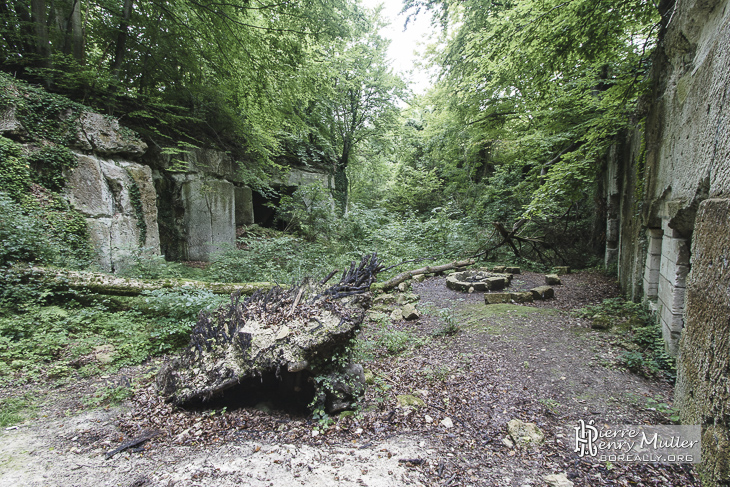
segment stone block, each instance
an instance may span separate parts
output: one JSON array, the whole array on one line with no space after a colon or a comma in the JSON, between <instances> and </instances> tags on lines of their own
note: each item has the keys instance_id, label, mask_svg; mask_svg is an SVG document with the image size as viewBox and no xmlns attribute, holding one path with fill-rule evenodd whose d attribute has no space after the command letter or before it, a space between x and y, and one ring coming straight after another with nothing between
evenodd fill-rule
<instances>
[{"instance_id":1,"label":"stone block","mask_svg":"<svg viewBox=\"0 0 730 487\"><path fill-rule=\"evenodd\" d=\"M147 149L147 145L131 131L123 131L115 118L109 117L97 113L83 112L78 120L78 130L71 144L83 150L93 150L96 154L107 155L141 156Z\"/></svg>"},{"instance_id":2,"label":"stone block","mask_svg":"<svg viewBox=\"0 0 730 487\"><path fill-rule=\"evenodd\" d=\"M491 304L510 303L512 300L512 293L504 292L497 293L487 293L484 295L485 299L485 304Z\"/></svg>"},{"instance_id":3,"label":"stone block","mask_svg":"<svg viewBox=\"0 0 730 487\"><path fill-rule=\"evenodd\" d=\"M682 287L675 287L663 277L662 277L658 286L657 296L659 301L666 307L676 314L683 312L685 300L686 288Z\"/></svg>"},{"instance_id":4,"label":"stone block","mask_svg":"<svg viewBox=\"0 0 730 487\"><path fill-rule=\"evenodd\" d=\"M667 327L669 331L680 333L684 325L684 317L683 313L673 313L670 308L659 303L660 305L660 319L663 325Z\"/></svg>"},{"instance_id":5,"label":"stone block","mask_svg":"<svg viewBox=\"0 0 730 487\"><path fill-rule=\"evenodd\" d=\"M549 274L545 276L545 283L548 285L561 285L562 283L561 279L559 278L558 274Z\"/></svg>"},{"instance_id":6,"label":"stone block","mask_svg":"<svg viewBox=\"0 0 730 487\"><path fill-rule=\"evenodd\" d=\"M504 273L514 274L520 274L521 272L521 271L519 267L505 267Z\"/></svg>"},{"instance_id":7,"label":"stone block","mask_svg":"<svg viewBox=\"0 0 730 487\"><path fill-rule=\"evenodd\" d=\"M554 298L554 291L552 287L548 286L540 286L529 290L535 300Z\"/></svg>"},{"instance_id":8,"label":"stone block","mask_svg":"<svg viewBox=\"0 0 730 487\"><path fill-rule=\"evenodd\" d=\"M500 290L506 287L510 283L507 279L503 277L493 277L485 279L484 281L488 290L492 291L496 290Z\"/></svg>"},{"instance_id":9,"label":"stone block","mask_svg":"<svg viewBox=\"0 0 730 487\"><path fill-rule=\"evenodd\" d=\"M568 266L555 266L557 267L553 267L553 273L559 275L563 275L570 274L572 269Z\"/></svg>"},{"instance_id":10,"label":"stone block","mask_svg":"<svg viewBox=\"0 0 730 487\"><path fill-rule=\"evenodd\" d=\"M619 240L619 219L607 219L606 234L606 240L611 242L615 242Z\"/></svg>"},{"instance_id":11,"label":"stone block","mask_svg":"<svg viewBox=\"0 0 730 487\"><path fill-rule=\"evenodd\" d=\"M210 180L194 180L183 183L181 193L184 210L184 229L186 236L186 251L184 256L187 260L208 261L214 253L235 245L235 199L233 186L229 181L212 179Z\"/></svg>"},{"instance_id":12,"label":"stone block","mask_svg":"<svg viewBox=\"0 0 730 487\"><path fill-rule=\"evenodd\" d=\"M686 287L686 279L690 269L689 265L678 265L671 262L664 258L662 258L659 274L660 274L660 281L662 277L669 281L674 287Z\"/></svg>"},{"instance_id":13,"label":"stone block","mask_svg":"<svg viewBox=\"0 0 730 487\"><path fill-rule=\"evenodd\" d=\"M512 300L516 303L524 303L533 302L534 298L532 293L529 290L524 292L517 292L511 293Z\"/></svg>"},{"instance_id":14,"label":"stone block","mask_svg":"<svg viewBox=\"0 0 730 487\"><path fill-rule=\"evenodd\" d=\"M663 234L661 229L647 229L646 236L647 234L647 253L650 255L661 255L662 248Z\"/></svg>"},{"instance_id":15,"label":"stone block","mask_svg":"<svg viewBox=\"0 0 730 487\"><path fill-rule=\"evenodd\" d=\"M677 238L672 238L665 235L662 242L662 258L679 265L689 265L690 261L690 251L689 242L687 239Z\"/></svg>"},{"instance_id":16,"label":"stone block","mask_svg":"<svg viewBox=\"0 0 730 487\"><path fill-rule=\"evenodd\" d=\"M661 254L647 254L647 258L645 267L645 271L644 275L647 280L654 282L658 282L658 278L660 270L661 260Z\"/></svg>"},{"instance_id":17,"label":"stone block","mask_svg":"<svg viewBox=\"0 0 730 487\"><path fill-rule=\"evenodd\" d=\"M252 190L246 186L237 186L234 188L235 196L235 210L236 226L249 225L254 223L254 212L252 194Z\"/></svg>"},{"instance_id":18,"label":"stone block","mask_svg":"<svg viewBox=\"0 0 730 487\"><path fill-rule=\"evenodd\" d=\"M493 272L497 273L501 273L505 272L506 266L502 265L498 265L500 266L494 266L492 270Z\"/></svg>"}]
</instances>

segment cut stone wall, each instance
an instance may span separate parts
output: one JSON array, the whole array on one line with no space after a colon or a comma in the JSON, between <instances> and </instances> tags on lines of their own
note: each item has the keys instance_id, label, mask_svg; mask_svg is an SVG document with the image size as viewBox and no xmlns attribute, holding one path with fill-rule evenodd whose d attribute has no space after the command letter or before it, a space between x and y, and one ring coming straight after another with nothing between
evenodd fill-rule
<instances>
[{"instance_id":1,"label":"cut stone wall","mask_svg":"<svg viewBox=\"0 0 730 487\"><path fill-rule=\"evenodd\" d=\"M730 480L730 199L708 199L700 204L695 226L692 250L693 265L687 283L687 295L685 313L685 326L680 343L680 353L678 361L678 375L675 394L676 404L680 409L682 423L702 425L702 463L700 470L703 486L727 485Z\"/></svg>"},{"instance_id":2,"label":"cut stone wall","mask_svg":"<svg viewBox=\"0 0 730 487\"><path fill-rule=\"evenodd\" d=\"M188 181L182 185L182 202L184 210L185 248L184 259L195 261L209 261L215 253L235 246L236 234L236 196L233 184L225 180L218 179Z\"/></svg>"},{"instance_id":3,"label":"cut stone wall","mask_svg":"<svg viewBox=\"0 0 730 487\"><path fill-rule=\"evenodd\" d=\"M160 242L157 221L156 195L150 168L130 161L109 159L91 155L76 153L79 165L67 174L66 196L72 206L85 216L92 245L96 249L97 263L102 269L109 271L118 270L128 256L139 249L155 254L160 253ZM134 184L138 186L146 236L142 242L142 225L138 220L138 215L130 194L130 189Z\"/></svg>"}]
</instances>

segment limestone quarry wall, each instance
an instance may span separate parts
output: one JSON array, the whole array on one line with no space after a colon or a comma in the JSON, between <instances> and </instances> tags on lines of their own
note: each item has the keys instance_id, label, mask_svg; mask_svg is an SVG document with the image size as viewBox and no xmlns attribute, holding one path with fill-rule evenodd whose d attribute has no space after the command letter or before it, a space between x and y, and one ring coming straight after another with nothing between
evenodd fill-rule
<instances>
[{"instance_id":1,"label":"limestone quarry wall","mask_svg":"<svg viewBox=\"0 0 730 487\"><path fill-rule=\"evenodd\" d=\"M730 0L678 0L667 12L668 21L653 60L653 85L643 126L623 137L609 155L605 178L607 214L606 241L606 266L616 266L621 286L631 298L644 300L656 311L668 352L678 356L677 404L681 405L683 422L703 425L703 485L726 485L730 474L730 401L728 336L730 332L730 294L728 290L730 236L730 95Z\"/></svg>"}]
</instances>

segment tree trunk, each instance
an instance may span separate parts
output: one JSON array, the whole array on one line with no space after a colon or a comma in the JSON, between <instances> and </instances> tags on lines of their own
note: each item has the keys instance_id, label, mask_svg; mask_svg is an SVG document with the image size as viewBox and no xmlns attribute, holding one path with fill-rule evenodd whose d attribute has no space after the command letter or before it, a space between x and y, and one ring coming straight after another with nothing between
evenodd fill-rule
<instances>
[{"instance_id":1,"label":"tree trunk","mask_svg":"<svg viewBox=\"0 0 730 487\"><path fill-rule=\"evenodd\" d=\"M112 74L117 82L121 79L121 70L126 49L126 42L128 35L128 30L133 4L133 0L124 0L122 15L120 22L116 43L114 58L112 68Z\"/></svg>"},{"instance_id":2,"label":"tree trunk","mask_svg":"<svg viewBox=\"0 0 730 487\"><path fill-rule=\"evenodd\" d=\"M338 210L340 214L344 214L347 208L348 194L348 180L346 172L347 162L346 162L349 157L349 151L348 154L343 156L335 165L333 177L334 177L334 188L332 191L332 195L335 201Z\"/></svg>"},{"instance_id":3,"label":"tree trunk","mask_svg":"<svg viewBox=\"0 0 730 487\"><path fill-rule=\"evenodd\" d=\"M385 291L394 288L399 284L416 275L442 272L448 270L455 269L472 265L477 261L473 259L462 261L456 261L451 263L433 267L429 266L405 272L398 275L383 283L375 283L371 285L371 290L375 291L380 290Z\"/></svg>"},{"instance_id":4,"label":"tree trunk","mask_svg":"<svg viewBox=\"0 0 730 487\"><path fill-rule=\"evenodd\" d=\"M49 69L51 67L50 52L50 44L47 23L47 17L46 4L45 0L31 0L31 15L33 26L35 52L37 59L35 64L40 67ZM50 78L47 78L48 74L44 75L47 88L51 83Z\"/></svg>"}]
</instances>

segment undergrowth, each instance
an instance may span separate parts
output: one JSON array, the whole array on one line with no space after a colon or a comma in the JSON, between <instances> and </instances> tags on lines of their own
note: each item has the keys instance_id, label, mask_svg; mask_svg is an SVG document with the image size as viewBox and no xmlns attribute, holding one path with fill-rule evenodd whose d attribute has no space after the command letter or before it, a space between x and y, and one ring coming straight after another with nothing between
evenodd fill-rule
<instances>
[{"instance_id":1,"label":"undergrowth","mask_svg":"<svg viewBox=\"0 0 730 487\"><path fill-rule=\"evenodd\" d=\"M576 316L590 319L601 328L608 328L614 339L615 343L625 349L620 358L620 363L628 369L641 375L648 376L663 376L673 381L676 377L676 359L667 354L660 324L643 304L627 301L622 298L610 298L604 300L601 304L585 307L573 312Z\"/></svg>"}]
</instances>

